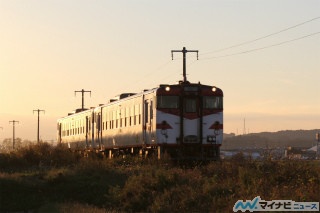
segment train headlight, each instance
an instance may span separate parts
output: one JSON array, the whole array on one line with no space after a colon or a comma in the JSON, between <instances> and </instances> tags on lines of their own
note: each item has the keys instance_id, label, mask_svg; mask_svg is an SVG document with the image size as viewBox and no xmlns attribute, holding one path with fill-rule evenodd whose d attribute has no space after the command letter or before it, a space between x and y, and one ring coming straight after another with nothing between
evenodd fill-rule
<instances>
[{"instance_id":1,"label":"train headlight","mask_svg":"<svg viewBox=\"0 0 320 213\"><path fill-rule=\"evenodd\" d=\"M166 86L165 89L168 93L170 91L170 87L168 86Z\"/></svg>"},{"instance_id":2,"label":"train headlight","mask_svg":"<svg viewBox=\"0 0 320 213\"><path fill-rule=\"evenodd\" d=\"M216 92L217 88L216 87L212 87L212 91L215 92Z\"/></svg>"},{"instance_id":3,"label":"train headlight","mask_svg":"<svg viewBox=\"0 0 320 213\"><path fill-rule=\"evenodd\" d=\"M216 142L216 136L212 135L208 135L207 138L207 142L214 143Z\"/></svg>"}]
</instances>

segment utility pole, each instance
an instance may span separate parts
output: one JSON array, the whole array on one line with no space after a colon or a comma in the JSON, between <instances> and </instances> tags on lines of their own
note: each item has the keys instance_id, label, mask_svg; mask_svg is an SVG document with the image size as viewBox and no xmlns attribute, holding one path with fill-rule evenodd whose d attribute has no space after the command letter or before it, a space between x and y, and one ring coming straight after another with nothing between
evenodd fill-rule
<instances>
[{"instance_id":1,"label":"utility pole","mask_svg":"<svg viewBox=\"0 0 320 213\"><path fill-rule=\"evenodd\" d=\"M19 121L13 120L8 122L10 123L8 124L13 123L13 150L15 147L15 123L19 123Z\"/></svg>"},{"instance_id":2,"label":"utility pole","mask_svg":"<svg viewBox=\"0 0 320 213\"><path fill-rule=\"evenodd\" d=\"M83 89L79 91L74 91L75 93L75 97L77 92L81 92L82 94L82 110L84 110L84 94L85 92L89 92L90 94L90 98L91 96L91 91L86 91Z\"/></svg>"},{"instance_id":3,"label":"utility pole","mask_svg":"<svg viewBox=\"0 0 320 213\"><path fill-rule=\"evenodd\" d=\"M316 148L316 158L319 159L320 159L320 133L316 133L316 139L317 143Z\"/></svg>"},{"instance_id":4,"label":"utility pole","mask_svg":"<svg viewBox=\"0 0 320 213\"><path fill-rule=\"evenodd\" d=\"M44 112L45 114L45 110L44 110L36 109L38 110L33 110L33 114L35 111L38 113L38 119L37 134L37 144L39 145L40 140L39 139L40 122L40 112Z\"/></svg>"},{"instance_id":5,"label":"utility pole","mask_svg":"<svg viewBox=\"0 0 320 213\"><path fill-rule=\"evenodd\" d=\"M183 82L187 82L186 73L186 53L189 52L196 52L197 54L197 61L198 59L198 52L200 51L196 50L186 50L186 49L184 46L182 50L171 50L172 59L173 61L173 53L176 52L182 52L183 54Z\"/></svg>"},{"instance_id":6,"label":"utility pole","mask_svg":"<svg viewBox=\"0 0 320 213\"><path fill-rule=\"evenodd\" d=\"M0 129L4 130L3 129L3 127L0 127Z\"/></svg>"}]
</instances>

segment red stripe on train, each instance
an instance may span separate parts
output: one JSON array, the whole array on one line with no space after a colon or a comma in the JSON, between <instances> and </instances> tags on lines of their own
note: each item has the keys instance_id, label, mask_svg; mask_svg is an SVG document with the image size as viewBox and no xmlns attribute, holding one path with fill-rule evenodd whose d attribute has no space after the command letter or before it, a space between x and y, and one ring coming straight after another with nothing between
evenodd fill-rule
<instances>
[{"instance_id":1,"label":"red stripe on train","mask_svg":"<svg viewBox=\"0 0 320 213\"><path fill-rule=\"evenodd\" d=\"M157 123L156 126L157 129L164 129L162 130L167 129L172 129L172 128L167 122L163 122L161 123Z\"/></svg>"},{"instance_id":2,"label":"red stripe on train","mask_svg":"<svg viewBox=\"0 0 320 213\"><path fill-rule=\"evenodd\" d=\"M223 129L223 124L219 124L221 123L217 124L215 123L211 125L209 129Z\"/></svg>"},{"instance_id":3,"label":"red stripe on train","mask_svg":"<svg viewBox=\"0 0 320 213\"><path fill-rule=\"evenodd\" d=\"M180 116L180 110L178 109L157 109L157 110L167 114L175 115L176 116ZM200 116L197 112L195 113L184 113L183 117L191 120L194 119L200 118ZM222 112L222 110L221 109L217 110L208 110L204 109L202 113L204 117L205 116L216 114Z\"/></svg>"}]
</instances>

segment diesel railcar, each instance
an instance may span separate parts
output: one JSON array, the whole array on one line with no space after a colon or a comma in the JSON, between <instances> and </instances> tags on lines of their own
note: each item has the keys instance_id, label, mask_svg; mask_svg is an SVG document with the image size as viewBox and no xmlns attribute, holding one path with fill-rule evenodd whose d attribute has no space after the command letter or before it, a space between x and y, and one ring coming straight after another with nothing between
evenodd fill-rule
<instances>
[{"instance_id":1,"label":"diesel railcar","mask_svg":"<svg viewBox=\"0 0 320 213\"><path fill-rule=\"evenodd\" d=\"M138 94L130 93L121 94L117 98L111 99L109 103L101 105L95 108L78 110L58 120L58 128L57 135L59 143L66 144L72 149L80 150L83 149L95 149L105 153L111 158L116 155L125 154L132 154L155 155L159 158L163 158L166 154L173 158L190 159L218 159L220 154L219 152L223 137L223 91L215 86L204 85L199 83L190 83L187 81L182 81L177 84L169 85L161 85L156 88L144 91Z\"/></svg>"}]
</instances>

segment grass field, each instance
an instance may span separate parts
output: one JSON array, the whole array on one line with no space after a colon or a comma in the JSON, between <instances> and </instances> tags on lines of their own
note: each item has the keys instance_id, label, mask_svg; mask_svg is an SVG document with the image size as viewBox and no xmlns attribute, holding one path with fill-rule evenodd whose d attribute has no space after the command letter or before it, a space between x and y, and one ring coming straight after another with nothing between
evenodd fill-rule
<instances>
[{"instance_id":1,"label":"grass field","mask_svg":"<svg viewBox=\"0 0 320 213\"><path fill-rule=\"evenodd\" d=\"M169 160L142 159L137 157L133 158L123 158L108 160L95 155L84 158L62 147L53 147L47 144L41 144L21 149L14 152L0 154L0 212L19 212L23 211L40 212L159 212L232 212L233 206L237 200L250 200L259 195L263 200L286 200L320 202L320 161L256 161L245 159L240 154L230 160L206 163L200 162L173 162Z\"/></svg>"}]
</instances>

